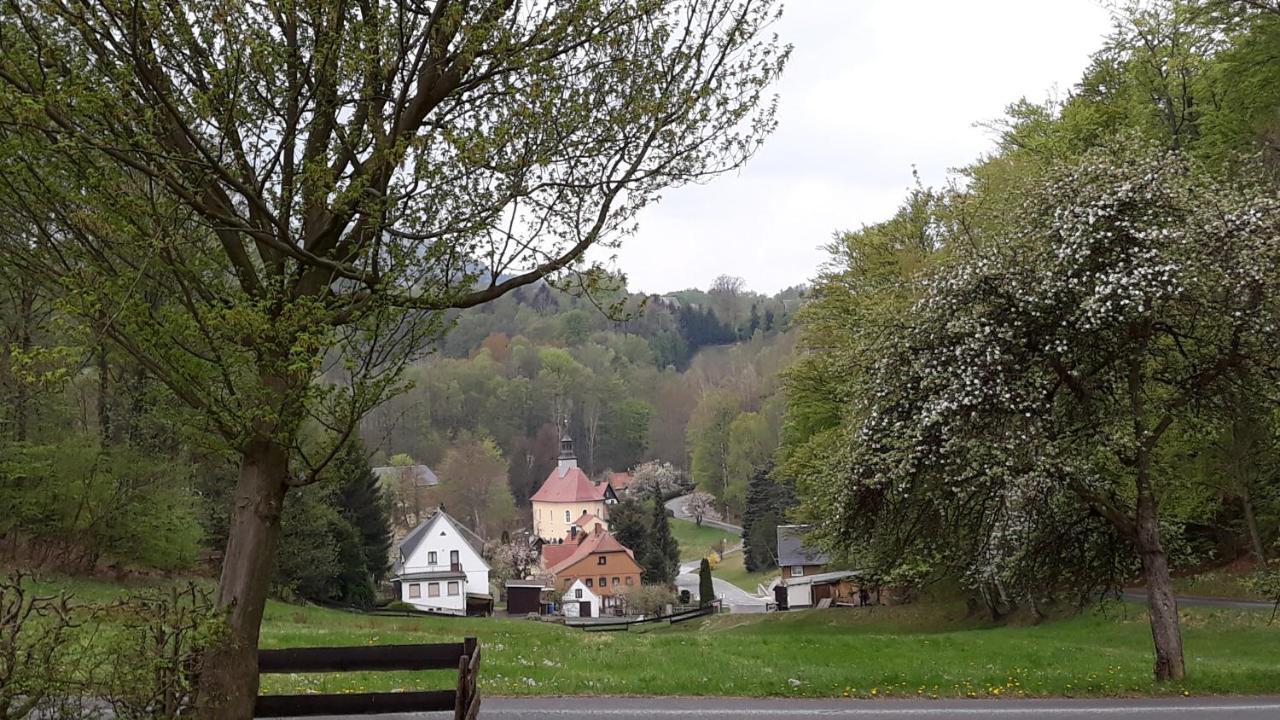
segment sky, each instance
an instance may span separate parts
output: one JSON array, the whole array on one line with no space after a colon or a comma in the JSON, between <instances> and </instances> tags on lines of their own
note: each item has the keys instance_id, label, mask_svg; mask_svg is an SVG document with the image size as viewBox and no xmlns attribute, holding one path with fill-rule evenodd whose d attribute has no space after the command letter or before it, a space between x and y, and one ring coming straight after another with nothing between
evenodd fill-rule
<instances>
[{"instance_id":1,"label":"sky","mask_svg":"<svg viewBox=\"0 0 1280 720\"><path fill-rule=\"evenodd\" d=\"M616 268L628 274L630 289L654 294L708 285L721 273L743 277L748 288L769 294L810 280L826 257L822 247L834 233L889 219L913 184L913 166L927 187L945 184L949 169L967 165L995 146L993 134L976 123L999 119L1009 104L1023 97L1037 102L1069 92L1110 29L1110 15L1098 0L789 0L776 32L794 47L791 61L776 89L779 96L778 129L743 169L702 184L667 191L660 203L643 210L636 230L617 252Z\"/></svg>"}]
</instances>

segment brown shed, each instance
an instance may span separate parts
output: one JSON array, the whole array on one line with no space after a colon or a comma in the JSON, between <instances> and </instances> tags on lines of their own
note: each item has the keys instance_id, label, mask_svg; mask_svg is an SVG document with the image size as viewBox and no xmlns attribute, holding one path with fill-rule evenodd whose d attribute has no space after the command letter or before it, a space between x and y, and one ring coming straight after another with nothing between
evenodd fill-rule
<instances>
[{"instance_id":1,"label":"brown shed","mask_svg":"<svg viewBox=\"0 0 1280 720\"><path fill-rule=\"evenodd\" d=\"M507 614L512 615L526 615L530 613L542 613L544 606L542 600L542 594L545 588L542 583L534 581L507 581L505 585L507 596Z\"/></svg>"}]
</instances>

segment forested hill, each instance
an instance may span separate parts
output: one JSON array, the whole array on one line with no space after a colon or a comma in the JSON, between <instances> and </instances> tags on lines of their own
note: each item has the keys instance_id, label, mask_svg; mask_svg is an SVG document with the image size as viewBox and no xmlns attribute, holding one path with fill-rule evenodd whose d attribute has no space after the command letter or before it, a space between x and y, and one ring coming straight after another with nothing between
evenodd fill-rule
<instances>
[{"instance_id":1,"label":"forested hill","mask_svg":"<svg viewBox=\"0 0 1280 720\"><path fill-rule=\"evenodd\" d=\"M554 465L558 451L557 418L567 418L581 464L590 474L626 470L645 460L660 459L685 470L700 439L721 448L720 473L729 461L753 466L763 461L777 444L782 405L775 398L777 372L791 353L790 317L804 300L804 288L791 288L771 297L749 291L740 279L720 276L708 290L691 289L662 295L637 294L601 299L540 284L518 290L494 302L459 314L437 349L407 372L412 387L369 415L362 427L364 443L374 453L374 462L425 463L439 470L442 478L464 465L508 466L509 501L503 493L475 493L474 484L489 485L482 477L459 483L471 497L443 498L451 507L470 504L478 495L491 498L485 514L499 528L508 509L521 506ZM619 305L620 313L601 309Z\"/></svg>"}]
</instances>

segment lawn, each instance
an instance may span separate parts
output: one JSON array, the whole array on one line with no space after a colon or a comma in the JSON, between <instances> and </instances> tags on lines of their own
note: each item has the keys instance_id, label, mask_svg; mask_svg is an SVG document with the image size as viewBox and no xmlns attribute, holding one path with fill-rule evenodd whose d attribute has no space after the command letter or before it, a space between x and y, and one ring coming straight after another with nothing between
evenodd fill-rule
<instances>
[{"instance_id":1,"label":"lawn","mask_svg":"<svg viewBox=\"0 0 1280 720\"><path fill-rule=\"evenodd\" d=\"M777 569L761 572L748 572L744 566L744 556L742 552L735 552L725 556L713 572L714 576L729 582L736 586L754 594L759 585L767 585L778 573Z\"/></svg>"},{"instance_id":2,"label":"lawn","mask_svg":"<svg viewBox=\"0 0 1280 720\"><path fill-rule=\"evenodd\" d=\"M670 522L672 533L679 545L681 563L699 559L706 556L714 546L723 541L726 548L736 545L742 540L739 535L721 529L708 526L699 526L692 521L677 519L672 518Z\"/></svg>"},{"instance_id":3,"label":"lawn","mask_svg":"<svg viewBox=\"0 0 1280 720\"><path fill-rule=\"evenodd\" d=\"M1188 681L1158 686L1150 680L1151 654L1149 629L1142 607L1126 603L1036 626L994 626L965 616L962 604L936 604L747 615L722 615L703 621L626 633L586 633L551 623L505 618L376 617L272 602L267 609L262 635L264 647L446 642L473 635L483 644L482 689L490 695L628 695L868 697L893 696L1095 696L1165 694L1241 694L1274 692L1280 685L1280 625L1268 626L1269 611L1190 609L1183 611ZM449 687L451 673L391 673L288 675L264 677L264 692L349 691ZM77 589L99 597L111 596L111 587L96 589L77 582Z\"/></svg>"},{"instance_id":4,"label":"lawn","mask_svg":"<svg viewBox=\"0 0 1280 720\"><path fill-rule=\"evenodd\" d=\"M626 633L586 633L549 623L510 619L376 618L272 604L262 633L265 646L439 642L475 634L483 644L483 692L496 695L560 695L865 696L1093 696L1198 693L1267 693L1280 686L1280 627L1266 625L1266 612L1199 610L1184 613L1186 650L1191 676L1185 683L1158 686L1151 681L1150 633L1142 607L1129 604L1037 626L988 626L963 617L963 607L950 605L814 611L748 616L724 615L699 623ZM272 677L265 681L270 691L405 689L448 684L448 672L429 678L420 672Z\"/></svg>"}]
</instances>

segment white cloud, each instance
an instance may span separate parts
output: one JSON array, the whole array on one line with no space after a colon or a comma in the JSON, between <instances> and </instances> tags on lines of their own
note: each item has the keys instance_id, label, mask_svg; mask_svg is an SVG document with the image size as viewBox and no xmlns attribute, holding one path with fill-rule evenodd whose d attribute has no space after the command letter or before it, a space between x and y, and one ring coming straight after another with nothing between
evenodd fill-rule
<instances>
[{"instance_id":1,"label":"white cloud","mask_svg":"<svg viewBox=\"0 0 1280 720\"><path fill-rule=\"evenodd\" d=\"M1022 97L1039 100L1073 86L1110 27L1108 12L1093 0L791 0L777 32L796 48L780 86L779 130L741 172L716 179L709 184L677 189L639 216L639 231L619 249L617 266L629 275L631 288L655 293L708 284L718 273L740 275L752 289L768 292L809 280L825 257L821 249L835 231L880 221L892 215L911 183L914 165L927 185L944 183L948 169L967 164L992 147L991 134L974 123L998 118L1008 104Z\"/></svg>"}]
</instances>

